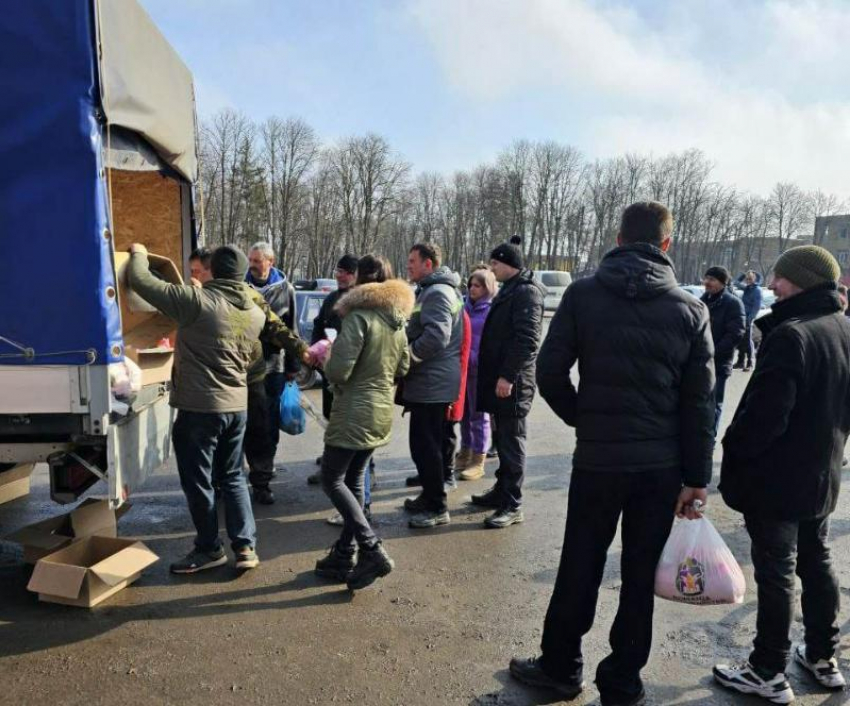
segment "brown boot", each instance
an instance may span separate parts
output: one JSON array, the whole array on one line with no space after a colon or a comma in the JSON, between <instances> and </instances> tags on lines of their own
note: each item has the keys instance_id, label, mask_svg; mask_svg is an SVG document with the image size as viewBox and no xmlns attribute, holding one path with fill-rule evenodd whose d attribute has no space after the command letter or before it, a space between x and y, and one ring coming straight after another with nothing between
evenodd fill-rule
<instances>
[{"instance_id":1,"label":"brown boot","mask_svg":"<svg viewBox=\"0 0 850 706\"><path fill-rule=\"evenodd\" d=\"M465 468L459 475L460 480L476 480L484 477L485 473L484 466L486 459L486 455L482 453L481 454L473 453L468 465Z\"/></svg>"},{"instance_id":2,"label":"brown boot","mask_svg":"<svg viewBox=\"0 0 850 706\"><path fill-rule=\"evenodd\" d=\"M453 465L454 471L460 471L464 469L469 465L472 455L472 450L468 448L461 448L459 452L455 456Z\"/></svg>"}]
</instances>

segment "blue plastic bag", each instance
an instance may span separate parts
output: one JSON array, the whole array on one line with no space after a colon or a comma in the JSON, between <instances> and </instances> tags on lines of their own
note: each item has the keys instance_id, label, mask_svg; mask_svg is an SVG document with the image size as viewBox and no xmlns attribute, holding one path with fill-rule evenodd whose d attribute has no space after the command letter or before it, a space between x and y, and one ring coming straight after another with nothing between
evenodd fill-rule
<instances>
[{"instance_id":1,"label":"blue plastic bag","mask_svg":"<svg viewBox=\"0 0 850 706\"><path fill-rule=\"evenodd\" d=\"M306 423L306 414L304 410L301 406L301 392L296 382L288 382L285 386L280 401L280 430L291 435L299 435L305 431Z\"/></svg>"}]
</instances>

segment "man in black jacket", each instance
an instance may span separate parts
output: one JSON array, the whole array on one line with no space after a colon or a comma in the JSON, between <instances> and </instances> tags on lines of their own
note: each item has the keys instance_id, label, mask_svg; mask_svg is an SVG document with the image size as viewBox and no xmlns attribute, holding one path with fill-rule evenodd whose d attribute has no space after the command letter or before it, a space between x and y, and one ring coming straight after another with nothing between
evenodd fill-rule
<instances>
[{"instance_id":1,"label":"man in black jacket","mask_svg":"<svg viewBox=\"0 0 850 706\"><path fill-rule=\"evenodd\" d=\"M672 263L666 255L672 229L671 213L662 204L641 202L629 207L623 212L617 248L607 254L594 277L578 280L568 289L554 317L539 356L537 379L541 394L562 420L576 428L577 441L570 484L566 531L558 574L544 625L541 658L511 660L511 674L527 684L551 688L570 698L583 690L582 638L592 626L607 553L623 515L620 604L610 635L611 654L600 663L595 676L603 706L637 705L646 702L640 672L648 660L651 645L655 569L676 515L698 520L697 500L704 502L712 467L714 404L713 349L706 306L677 286ZM577 360L579 368L579 387L577 391L569 373Z\"/></svg>"},{"instance_id":2,"label":"man in black jacket","mask_svg":"<svg viewBox=\"0 0 850 706\"><path fill-rule=\"evenodd\" d=\"M743 303L729 288L730 273L724 267L714 266L706 271L703 282L705 290L702 300L708 308L711 322L711 330L715 351L714 355L716 382L715 389L715 411L714 434L716 438L722 411L726 384L732 373L734 354L746 331L746 318Z\"/></svg>"},{"instance_id":3,"label":"man in black jacket","mask_svg":"<svg viewBox=\"0 0 850 706\"><path fill-rule=\"evenodd\" d=\"M801 581L805 645L796 646L792 657L824 687L838 689L845 685L834 655L839 638L838 622L839 590L827 544L830 514L835 510L839 493L843 453L850 429L850 322L842 315L836 284L841 271L837 262L823 247L803 246L788 250L776 262L772 287L778 297L771 314L755 322L764 334L754 373L725 436L720 489L726 504L742 513L752 541L752 558L758 589L757 633L748 663L739 666L717 665L713 675L724 686L786 704L794 697L784 673L792 650L788 634L794 617L795 570Z\"/></svg>"},{"instance_id":4,"label":"man in black jacket","mask_svg":"<svg viewBox=\"0 0 850 706\"><path fill-rule=\"evenodd\" d=\"M493 301L483 329L479 351L477 401L479 410L493 414L495 423L494 438L500 465L496 473L496 484L484 494L471 496L473 504L496 509L483 523L490 528L504 528L523 521L521 487L523 483L526 461L527 416L531 408L535 392L535 364L541 337L545 290L534 280L532 272L524 267L519 237L515 237L491 251L490 267L502 286Z\"/></svg>"}]
</instances>

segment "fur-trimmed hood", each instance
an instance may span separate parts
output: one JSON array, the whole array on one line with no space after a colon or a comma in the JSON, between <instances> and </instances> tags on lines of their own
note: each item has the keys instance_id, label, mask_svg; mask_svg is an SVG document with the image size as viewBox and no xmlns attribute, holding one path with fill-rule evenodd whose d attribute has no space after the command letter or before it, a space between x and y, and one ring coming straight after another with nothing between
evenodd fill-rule
<instances>
[{"instance_id":1,"label":"fur-trimmed hood","mask_svg":"<svg viewBox=\"0 0 850 706\"><path fill-rule=\"evenodd\" d=\"M414 293L408 284L400 279L392 279L382 283L370 283L357 286L340 298L334 308L342 318L354 309L366 309L377 310L387 318L402 323L408 319L412 312L415 300Z\"/></svg>"}]
</instances>

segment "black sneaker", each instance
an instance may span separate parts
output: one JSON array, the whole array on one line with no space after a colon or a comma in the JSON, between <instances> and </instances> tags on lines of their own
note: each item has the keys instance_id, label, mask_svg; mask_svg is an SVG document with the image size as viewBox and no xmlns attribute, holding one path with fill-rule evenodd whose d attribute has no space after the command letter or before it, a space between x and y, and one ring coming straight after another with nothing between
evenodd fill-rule
<instances>
[{"instance_id":1,"label":"black sneaker","mask_svg":"<svg viewBox=\"0 0 850 706\"><path fill-rule=\"evenodd\" d=\"M486 458L491 459L497 458L498 456L498 452L495 447L490 446L492 447L487 451L486 456Z\"/></svg>"},{"instance_id":2,"label":"black sneaker","mask_svg":"<svg viewBox=\"0 0 850 706\"><path fill-rule=\"evenodd\" d=\"M417 497L404 499L404 509L409 512L414 513L420 513L428 510L429 506L425 498L424 493L420 493Z\"/></svg>"},{"instance_id":3,"label":"black sneaker","mask_svg":"<svg viewBox=\"0 0 850 706\"><path fill-rule=\"evenodd\" d=\"M713 676L718 683L725 687L744 694L755 695L777 704L790 704L794 699L794 694L784 674L778 673L769 678L763 678L748 662L741 665L716 665L713 669Z\"/></svg>"},{"instance_id":4,"label":"black sneaker","mask_svg":"<svg viewBox=\"0 0 850 706\"><path fill-rule=\"evenodd\" d=\"M337 543L334 543L327 556L321 559L317 560L314 571L317 576L332 579L339 582L345 582L348 574L354 569L356 553L355 549L341 549Z\"/></svg>"},{"instance_id":5,"label":"black sneaker","mask_svg":"<svg viewBox=\"0 0 850 706\"><path fill-rule=\"evenodd\" d=\"M253 488L253 496L256 503L264 505L271 505L275 503L275 496L268 486L258 486Z\"/></svg>"},{"instance_id":6,"label":"black sneaker","mask_svg":"<svg viewBox=\"0 0 850 706\"><path fill-rule=\"evenodd\" d=\"M450 516L447 510L440 511L426 510L416 514L411 517L408 524L410 528L419 529L425 529L450 524Z\"/></svg>"},{"instance_id":7,"label":"black sneaker","mask_svg":"<svg viewBox=\"0 0 850 706\"><path fill-rule=\"evenodd\" d=\"M358 590L373 584L377 579L387 575L394 569L394 562L388 555L379 542L373 549L361 549L355 566L346 579L346 583L349 590Z\"/></svg>"},{"instance_id":8,"label":"black sneaker","mask_svg":"<svg viewBox=\"0 0 850 706\"><path fill-rule=\"evenodd\" d=\"M320 466L321 466L323 458L322 456L318 456L315 461L315 465Z\"/></svg>"},{"instance_id":9,"label":"black sneaker","mask_svg":"<svg viewBox=\"0 0 850 706\"><path fill-rule=\"evenodd\" d=\"M737 360L733 366L733 369L737 369L739 370L744 368L744 362L741 360Z\"/></svg>"},{"instance_id":10,"label":"black sneaker","mask_svg":"<svg viewBox=\"0 0 850 706\"><path fill-rule=\"evenodd\" d=\"M805 645L800 644L795 647L794 654L794 660L800 665L810 672L813 677L825 688L833 690L838 690L843 689L846 685L845 679L838 667L837 661L834 656L829 659L823 659L816 662L810 662L807 656Z\"/></svg>"},{"instance_id":11,"label":"black sneaker","mask_svg":"<svg viewBox=\"0 0 850 706\"><path fill-rule=\"evenodd\" d=\"M510 674L519 681L530 686L552 690L569 700L578 696L583 690L585 686L584 681L570 682L563 682L554 679L545 674L537 657L523 658L512 658L509 667Z\"/></svg>"},{"instance_id":12,"label":"black sneaker","mask_svg":"<svg viewBox=\"0 0 850 706\"><path fill-rule=\"evenodd\" d=\"M405 480L405 487L420 487L422 484L421 480L418 474L414 476L408 476Z\"/></svg>"},{"instance_id":13,"label":"black sneaker","mask_svg":"<svg viewBox=\"0 0 850 706\"><path fill-rule=\"evenodd\" d=\"M223 548L219 548L218 552L203 552L195 548L181 560L171 564L170 569L172 573L179 574L190 574L195 573L223 565L227 563L227 557Z\"/></svg>"},{"instance_id":14,"label":"black sneaker","mask_svg":"<svg viewBox=\"0 0 850 706\"><path fill-rule=\"evenodd\" d=\"M497 488L499 487L495 485L484 493L479 495L473 494L471 497L471 503L483 507L497 509L501 509L503 505L504 501L501 491Z\"/></svg>"},{"instance_id":15,"label":"black sneaker","mask_svg":"<svg viewBox=\"0 0 850 706\"><path fill-rule=\"evenodd\" d=\"M514 509L501 508L491 515L485 518L484 523L485 527L490 528L505 528L511 525L520 523L524 521L524 517L520 508Z\"/></svg>"},{"instance_id":16,"label":"black sneaker","mask_svg":"<svg viewBox=\"0 0 850 706\"><path fill-rule=\"evenodd\" d=\"M307 477L307 482L311 485L318 485L322 483L322 478L321 469L312 474Z\"/></svg>"},{"instance_id":17,"label":"black sneaker","mask_svg":"<svg viewBox=\"0 0 850 706\"><path fill-rule=\"evenodd\" d=\"M371 504L365 504L363 510L366 521L371 524L373 519L371 508Z\"/></svg>"}]
</instances>

